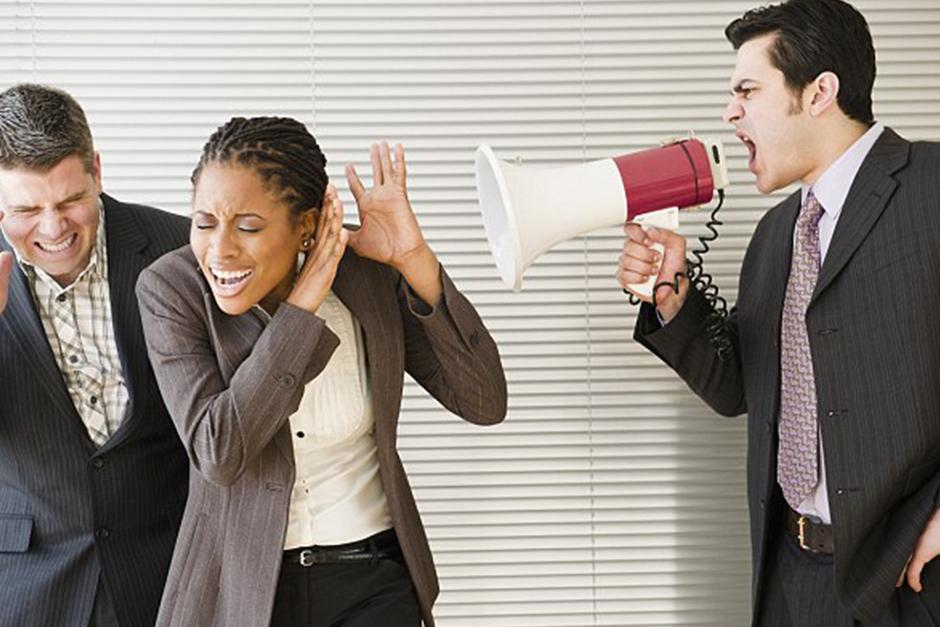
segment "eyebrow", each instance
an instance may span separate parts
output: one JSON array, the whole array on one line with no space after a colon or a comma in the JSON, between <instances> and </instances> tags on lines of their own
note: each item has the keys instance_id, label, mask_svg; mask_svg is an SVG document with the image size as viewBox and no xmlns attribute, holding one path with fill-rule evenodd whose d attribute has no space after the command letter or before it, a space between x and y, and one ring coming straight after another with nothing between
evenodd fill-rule
<instances>
[{"instance_id":1,"label":"eyebrow","mask_svg":"<svg viewBox=\"0 0 940 627\"><path fill-rule=\"evenodd\" d=\"M80 199L86 195L88 190L84 189L74 193L55 204L57 207ZM17 211L28 211L38 209L39 205L13 205L7 208L10 211L16 212Z\"/></svg>"},{"instance_id":2,"label":"eyebrow","mask_svg":"<svg viewBox=\"0 0 940 627\"><path fill-rule=\"evenodd\" d=\"M80 199L86 195L88 190L84 189L80 191L72 194L63 200L58 203L59 205L64 204L75 201Z\"/></svg>"},{"instance_id":3,"label":"eyebrow","mask_svg":"<svg viewBox=\"0 0 940 627\"><path fill-rule=\"evenodd\" d=\"M732 94L738 94L748 89L745 85L747 83L757 84L754 79L745 78L737 82L730 90Z\"/></svg>"},{"instance_id":4,"label":"eyebrow","mask_svg":"<svg viewBox=\"0 0 940 627\"><path fill-rule=\"evenodd\" d=\"M234 219L247 218L255 218L263 221L267 220L262 216L255 213L247 212L249 213L238 213L233 216ZM207 211L199 210L195 210L193 213L193 217L199 216L202 217L209 217L216 218L215 214Z\"/></svg>"}]
</instances>

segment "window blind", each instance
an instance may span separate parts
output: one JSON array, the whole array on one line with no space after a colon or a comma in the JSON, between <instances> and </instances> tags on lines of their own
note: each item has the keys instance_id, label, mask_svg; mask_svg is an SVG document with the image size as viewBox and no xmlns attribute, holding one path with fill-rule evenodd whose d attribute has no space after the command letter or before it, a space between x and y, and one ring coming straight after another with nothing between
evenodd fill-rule
<instances>
[{"instance_id":1,"label":"window blind","mask_svg":"<svg viewBox=\"0 0 940 627\"><path fill-rule=\"evenodd\" d=\"M357 218L341 169L350 160L368 173L368 144L381 138L406 145L411 198L425 234L457 283L477 306L500 347L510 389L509 416L503 425L482 430L452 417L412 381L406 383L399 444L431 540L443 587L435 613L442 627L579 627L591 625L746 626L750 609L744 419L719 419L653 356L631 341L635 314L612 278L623 235L614 227L560 245L535 262L519 294L502 287L486 245L473 181L473 149L487 141L501 158L554 167L639 150L690 130L724 140L732 175L719 238L705 265L732 304L743 251L761 214L785 195L760 196L746 170L746 152L721 119L735 56L721 31L753 2L668 0L281 0L277 1L5 0L0 6L0 87L27 80L53 84L70 91L85 106L103 161L105 189L119 198L188 213L189 175L209 134L232 115L280 114L305 121L321 142L352 221ZM871 25L880 64L875 96L875 115L910 139L940 139L940 7L935 0L857 0ZM691 238L704 234L705 212L682 214L682 232Z\"/></svg>"}]
</instances>

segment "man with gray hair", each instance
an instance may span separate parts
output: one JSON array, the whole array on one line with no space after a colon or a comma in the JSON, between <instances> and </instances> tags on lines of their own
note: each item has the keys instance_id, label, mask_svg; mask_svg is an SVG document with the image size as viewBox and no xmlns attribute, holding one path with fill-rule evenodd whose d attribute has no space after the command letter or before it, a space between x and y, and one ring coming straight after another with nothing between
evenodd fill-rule
<instances>
[{"instance_id":1,"label":"man with gray hair","mask_svg":"<svg viewBox=\"0 0 940 627\"><path fill-rule=\"evenodd\" d=\"M155 259L187 242L188 220L152 208L120 202L102 192L101 161L81 107L71 96L57 89L23 84L0 93L0 321L0 545L0 626L143 627L154 623L186 496L188 464L148 364L134 289L139 272Z\"/></svg>"}]
</instances>

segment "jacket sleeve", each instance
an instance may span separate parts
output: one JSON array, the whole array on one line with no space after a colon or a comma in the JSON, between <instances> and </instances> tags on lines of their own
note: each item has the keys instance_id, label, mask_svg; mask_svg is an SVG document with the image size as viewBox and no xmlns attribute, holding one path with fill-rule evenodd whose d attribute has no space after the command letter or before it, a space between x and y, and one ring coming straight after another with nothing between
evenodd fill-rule
<instances>
[{"instance_id":1,"label":"jacket sleeve","mask_svg":"<svg viewBox=\"0 0 940 627\"><path fill-rule=\"evenodd\" d=\"M204 314L176 288L180 281L171 281L150 267L141 274L137 284L137 293L148 352L159 387L194 468L212 482L225 486L232 485L275 436L289 416L297 410L306 383L322 371L338 344L337 338L326 327L322 318L283 302L259 337L250 354L238 367L226 385L208 331Z\"/></svg>"},{"instance_id":2,"label":"jacket sleeve","mask_svg":"<svg viewBox=\"0 0 940 627\"><path fill-rule=\"evenodd\" d=\"M666 326L661 325L652 306L645 303L638 314L634 335L636 340L655 354L678 374L696 394L718 413L725 416L735 416L746 412L746 406L737 328L737 313L734 308L722 324L722 332L732 344L725 360L720 359L716 350L711 344L707 327L707 318L713 310L704 295L696 289L690 289L687 299L678 313Z\"/></svg>"},{"instance_id":3,"label":"jacket sleeve","mask_svg":"<svg viewBox=\"0 0 940 627\"><path fill-rule=\"evenodd\" d=\"M442 295L438 303L431 307L418 297L403 278L398 276L398 290L405 337L405 369L415 380L450 411L470 422L482 425L496 424L504 419L507 408L507 387L497 346L473 306L456 287L445 271L441 266Z\"/></svg>"}]
</instances>

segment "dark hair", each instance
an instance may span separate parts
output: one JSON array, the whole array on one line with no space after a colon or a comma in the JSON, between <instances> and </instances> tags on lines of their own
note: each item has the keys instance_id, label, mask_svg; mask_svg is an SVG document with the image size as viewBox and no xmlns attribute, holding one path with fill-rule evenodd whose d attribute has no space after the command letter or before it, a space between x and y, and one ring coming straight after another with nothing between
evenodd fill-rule
<instances>
[{"instance_id":1,"label":"dark hair","mask_svg":"<svg viewBox=\"0 0 940 627\"><path fill-rule=\"evenodd\" d=\"M319 211L328 181L325 169L326 160L316 140L301 122L287 117L234 117L216 130L210 137L205 145L199 162L191 176L193 187L197 185L203 168L210 163L235 164L251 168L257 172L266 186L285 202L295 217L310 209Z\"/></svg>"},{"instance_id":2,"label":"dark hair","mask_svg":"<svg viewBox=\"0 0 940 627\"><path fill-rule=\"evenodd\" d=\"M94 146L90 130L82 108L71 96L62 90L35 84L19 84L0 93L0 166L8 169L23 168L46 172L67 157L74 155L80 158L86 171L90 173L94 171Z\"/></svg>"},{"instance_id":3,"label":"dark hair","mask_svg":"<svg viewBox=\"0 0 940 627\"><path fill-rule=\"evenodd\" d=\"M751 10L728 25L724 33L736 50L746 42L756 37L772 33L777 36L769 51L771 63L782 72L789 88L797 95L823 72L830 71L838 76L840 85L837 101L840 108L847 116L865 124L871 124L874 120L871 96L876 70L874 48L866 20L858 10L842 0L788 0L779 4L766 6Z\"/></svg>"}]
</instances>

